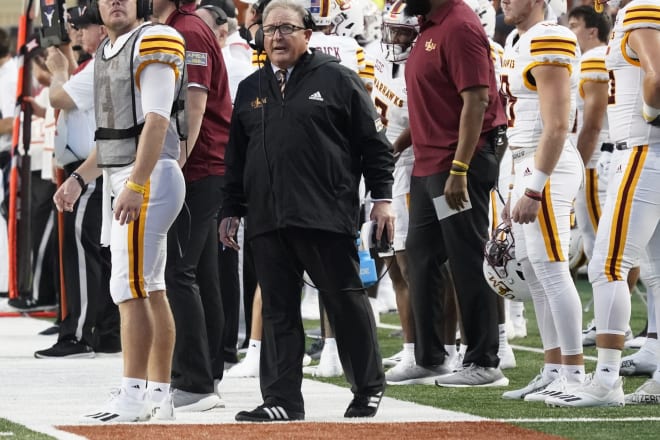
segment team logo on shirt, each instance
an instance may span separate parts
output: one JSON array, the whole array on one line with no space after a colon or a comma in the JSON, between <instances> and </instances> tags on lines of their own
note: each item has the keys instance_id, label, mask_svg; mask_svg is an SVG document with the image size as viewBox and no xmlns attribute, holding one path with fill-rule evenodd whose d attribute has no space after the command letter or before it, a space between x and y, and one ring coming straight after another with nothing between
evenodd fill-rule
<instances>
[{"instance_id":1,"label":"team logo on shirt","mask_svg":"<svg viewBox=\"0 0 660 440\"><path fill-rule=\"evenodd\" d=\"M252 108L255 109L261 108L263 105L267 103L267 97L265 97L261 99L258 97L256 97L255 100L250 103Z\"/></svg>"},{"instance_id":2,"label":"team logo on shirt","mask_svg":"<svg viewBox=\"0 0 660 440\"><path fill-rule=\"evenodd\" d=\"M186 51L186 65L204 66L204 67L208 65L207 61L208 55L207 53L198 52Z\"/></svg>"},{"instance_id":3,"label":"team logo on shirt","mask_svg":"<svg viewBox=\"0 0 660 440\"><path fill-rule=\"evenodd\" d=\"M432 39L430 39L425 42L425 50L428 52L430 52L436 49L437 45L437 44L432 41Z\"/></svg>"}]
</instances>

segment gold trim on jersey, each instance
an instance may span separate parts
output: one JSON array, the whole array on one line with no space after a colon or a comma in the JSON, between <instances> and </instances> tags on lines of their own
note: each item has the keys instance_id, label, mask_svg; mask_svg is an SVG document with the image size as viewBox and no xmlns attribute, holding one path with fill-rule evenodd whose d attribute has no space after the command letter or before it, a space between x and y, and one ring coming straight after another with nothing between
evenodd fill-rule
<instances>
[{"instance_id":1,"label":"gold trim on jersey","mask_svg":"<svg viewBox=\"0 0 660 440\"><path fill-rule=\"evenodd\" d=\"M584 78L579 80L578 87L578 91L581 98L583 99L585 98L585 94L583 89L583 85L587 82L600 83L609 83L609 80L604 80L588 78Z\"/></svg>"},{"instance_id":2,"label":"gold trim on jersey","mask_svg":"<svg viewBox=\"0 0 660 440\"><path fill-rule=\"evenodd\" d=\"M161 35L149 35L144 37L141 41L139 49L139 56L145 56L150 54L163 52L173 54L179 57L182 61L185 60L185 48L183 40L177 37Z\"/></svg>"},{"instance_id":3,"label":"gold trim on jersey","mask_svg":"<svg viewBox=\"0 0 660 440\"><path fill-rule=\"evenodd\" d=\"M560 262L565 260L561 247L560 239L551 198L550 185L549 179L543 190L542 195L541 208L539 211L538 220L540 228L544 241L547 254L550 262Z\"/></svg>"},{"instance_id":4,"label":"gold trim on jersey","mask_svg":"<svg viewBox=\"0 0 660 440\"><path fill-rule=\"evenodd\" d=\"M623 37L621 41L621 48L620 46L621 53L623 57L628 63L637 67L641 67L641 64L639 60L636 60L628 56L626 49L628 41L628 39L630 35L630 30L629 32L625 32Z\"/></svg>"},{"instance_id":5,"label":"gold trim on jersey","mask_svg":"<svg viewBox=\"0 0 660 440\"><path fill-rule=\"evenodd\" d=\"M362 78L371 79L375 79L375 68L373 63L367 62L365 65L365 67L359 70L359 76Z\"/></svg>"},{"instance_id":6,"label":"gold trim on jersey","mask_svg":"<svg viewBox=\"0 0 660 440\"><path fill-rule=\"evenodd\" d=\"M264 64L267 59L267 54L264 52L258 55L256 50L253 50L252 57L252 62L251 60L252 65L256 67L260 67Z\"/></svg>"},{"instance_id":7,"label":"gold trim on jersey","mask_svg":"<svg viewBox=\"0 0 660 440\"><path fill-rule=\"evenodd\" d=\"M498 225L498 220L497 199L496 190L491 190L490 194L491 202L492 214L492 218L491 231L495 231Z\"/></svg>"},{"instance_id":8,"label":"gold trim on jersey","mask_svg":"<svg viewBox=\"0 0 660 440\"><path fill-rule=\"evenodd\" d=\"M607 69L605 64L605 60L602 58L592 58L581 61L580 68L581 73L603 73L607 74Z\"/></svg>"},{"instance_id":9,"label":"gold trim on jersey","mask_svg":"<svg viewBox=\"0 0 660 440\"><path fill-rule=\"evenodd\" d=\"M128 224L127 232L128 250L128 280L132 298L145 298L148 296L144 286L144 254L145 250L144 241L145 226L147 219L147 210L150 197L150 179L145 183L145 192L143 196L143 200L138 218Z\"/></svg>"},{"instance_id":10,"label":"gold trim on jersey","mask_svg":"<svg viewBox=\"0 0 660 440\"><path fill-rule=\"evenodd\" d=\"M645 160L648 153L648 145L636 146L632 149L624 175L620 184L617 196L617 201L612 220L611 229L609 235L610 240L607 257L605 263L605 274L609 282L618 281L625 280L621 273L621 266L627 237L630 224L630 216L635 191L638 181L643 170Z\"/></svg>"},{"instance_id":11,"label":"gold trim on jersey","mask_svg":"<svg viewBox=\"0 0 660 440\"><path fill-rule=\"evenodd\" d=\"M156 60L148 60L143 62L137 67L136 74L136 86L139 91L141 88L140 80L142 71L150 64L158 63L168 65L174 70L175 76L175 80L178 81L180 73L178 67L175 63L167 62Z\"/></svg>"},{"instance_id":12,"label":"gold trim on jersey","mask_svg":"<svg viewBox=\"0 0 660 440\"><path fill-rule=\"evenodd\" d=\"M572 75L572 65L567 63L555 62L548 62L542 61L540 62L534 62L528 65L522 72L522 79L524 84L528 89L533 91L537 91L536 85L532 83L529 77L533 77L530 71L535 67L542 65L551 65L563 67L567 68L569 72L569 76Z\"/></svg>"},{"instance_id":13,"label":"gold trim on jersey","mask_svg":"<svg viewBox=\"0 0 660 440\"><path fill-rule=\"evenodd\" d=\"M356 50L356 56L357 62L359 67L362 68L366 65L367 61L366 61L364 49L360 47L359 46Z\"/></svg>"},{"instance_id":14,"label":"gold trim on jersey","mask_svg":"<svg viewBox=\"0 0 660 440\"><path fill-rule=\"evenodd\" d=\"M653 5L639 5L627 9L623 19L623 26L624 28L629 26L641 24L656 25L660 25L660 7Z\"/></svg>"},{"instance_id":15,"label":"gold trim on jersey","mask_svg":"<svg viewBox=\"0 0 660 440\"><path fill-rule=\"evenodd\" d=\"M573 58L576 56L577 41L567 38L553 36L551 37L541 37L532 39L530 46L530 53L532 56L547 55L564 55Z\"/></svg>"},{"instance_id":16,"label":"gold trim on jersey","mask_svg":"<svg viewBox=\"0 0 660 440\"><path fill-rule=\"evenodd\" d=\"M594 231L598 230L597 229L601 213L601 207L598 192L598 179L597 170L593 168L587 168L586 171L585 193L588 215Z\"/></svg>"}]
</instances>

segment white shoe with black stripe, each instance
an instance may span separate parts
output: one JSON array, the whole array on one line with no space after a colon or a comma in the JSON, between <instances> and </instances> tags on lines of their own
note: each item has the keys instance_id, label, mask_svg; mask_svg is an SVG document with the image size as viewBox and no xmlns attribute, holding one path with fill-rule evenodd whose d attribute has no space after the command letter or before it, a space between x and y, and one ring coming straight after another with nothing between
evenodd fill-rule
<instances>
[{"instance_id":1,"label":"white shoe with black stripe","mask_svg":"<svg viewBox=\"0 0 660 440\"><path fill-rule=\"evenodd\" d=\"M91 414L87 414L83 416L83 420L87 422L111 423L128 422L137 422L149 420L151 415L151 403L145 396L141 399L133 398L123 389L120 389L111 391L111 397L105 408Z\"/></svg>"},{"instance_id":2,"label":"white shoe with black stripe","mask_svg":"<svg viewBox=\"0 0 660 440\"><path fill-rule=\"evenodd\" d=\"M287 410L284 407L276 405L271 405L263 404L251 411L240 411L235 417L235 421L258 422L274 422L297 421L304 420L304 413Z\"/></svg>"}]
</instances>

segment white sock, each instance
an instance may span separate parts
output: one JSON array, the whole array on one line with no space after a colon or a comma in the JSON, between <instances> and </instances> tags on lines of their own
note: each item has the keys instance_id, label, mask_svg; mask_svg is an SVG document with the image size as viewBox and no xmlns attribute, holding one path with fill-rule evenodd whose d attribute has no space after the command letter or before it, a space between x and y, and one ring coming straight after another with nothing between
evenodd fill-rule
<instances>
[{"instance_id":1,"label":"white sock","mask_svg":"<svg viewBox=\"0 0 660 440\"><path fill-rule=\"evenodd\" d=\"M455 344L445 344L444 347L448 355L447 357L451 357L456 355L457 351L456 346Z\"/></svg>"},{"instance_id":2,"label":"white sock","mask_svg":"<svg viewBox=\"0 0 660 440\"><path fill-rule=\"evenodd\" d=\"M337 352L337 348L336 339L334 338L325 338L323 350L327 350Z\"/></svg>"},{"instance_id":3,"label":"white sock","mask_svg":"<svg viewBox=\"0 0 660 440\"><path fill-rule=\"evenodd\" d=\"M461 343L459 347L459 354L465 356L465 354L467 350L468 346L464 344Z\"/></svg>"},{"instance_id":4,"label":"white sock","mask_svg":"<svg viewBox=\"0 0 660 440\"><path fill-rule=\"evenodd\" d=\"M415 343L404 343L403 346L402 362L404 361L411 360L414 364L415 360Z\"/></svg>"},{"instance_id":5,"label":"white sock","mask_svg":"<svg viewBox=\"0 0 660 440\"><path fill-rule=\"evenodd\" d=\"M170 387L170 383L165 383L153 382L149 381L147 384L147 392L150 397L151 401L156 402L161 402L167 398L169 394Z\"/></svg>"},{"instance_id":6,"label":"white sock","mask_svg":"<svg viewBox=\"0 0 660 440\"><path fill-rule=\"evenodd\" d=\"M255 354L253 353L260 354L261 340L251 339L250 338L248 346L248 349L246 353L246 357L251 353Z\"/></svg>"},{"instance_id":7,"label":"white sock","mask_svg":"<svg viewBox=\"0 0 660 440\"><path fill-rule=\"evenodd\" d=\"M146 379L138 379L134 378L122 377L121 383L121 387L123 391L125 391L127 395L133 398L140 400L144 398L146 391Z\"/></svg>"},{"instance_id":8,"label":"white sock","mask_svg":"<svg viewBox=\"0 0 660 440\"><path fill-rule=\"evenodd\" d=\"M498 324L499 336L499 343L500 349L501 349L507 346L508 342L508 341L505 328L505 324Z\"/></svg>"},{"instance_id":9,"label":"white sock","mask_svg":"<svg viewBox=\"0 0 660 440\"><path fill-rule=\"evenodd\" d=\"M619 377L619 373L622 354L621 350L612 349L598 348L598 360L596 370L594 375L598 382L609 388L614 388L616 382Z\"/></svg>"},{"instance_id":10,"label":"white sock","mask_svg":"<svg viewBox=\"0 0 660 440\"><path fill-rule=\"evenodd\" d=\"M545 379L554 380L560 376L561 368L561 364L547 363L544 366L543 370L542 375Z\"/></svg>"},{"instance_id":11,"label":"white sock","mask_svg":"<svg viewBox=\"0 0 660 440\"><path fill-rule=\"evenodd\" d=\"M584 365L562 365L561 375L565 377L569 383L583 383L585 378L585 369Z\"/></svg>"}]
</instances>

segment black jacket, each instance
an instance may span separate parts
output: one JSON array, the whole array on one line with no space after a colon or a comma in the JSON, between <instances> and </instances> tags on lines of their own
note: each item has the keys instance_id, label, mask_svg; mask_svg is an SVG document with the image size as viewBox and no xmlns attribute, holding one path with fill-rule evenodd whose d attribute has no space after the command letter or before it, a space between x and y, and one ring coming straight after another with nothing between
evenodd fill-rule
<instances>
[{"instance_id":1,"label":"black jacket","mask_svg":"<svg viewBox=\"0 0 660 440\"><path fill-rule=\"evenodd\" d=\"M391 199L393 157L380 120L368 95L357 74L339 64L336 58L314 51L303 55L288 79L283 100L270 62L244 80L238 86L225 160L226 164L225 184L223 191L222 217L247 216L247 232L249 237L286 227L300 227L356 235L359 210L358 189L361 173L374 199Z\"/></svg>"}]
</instances>

